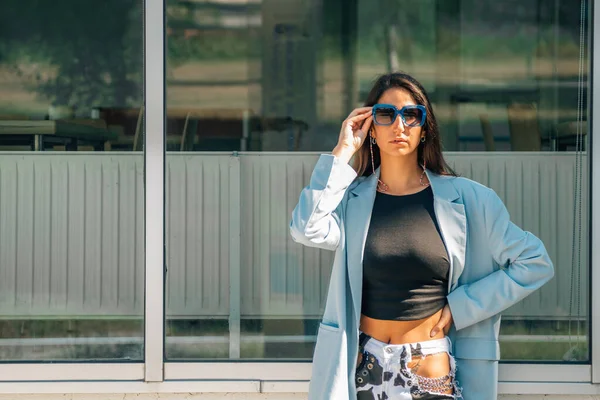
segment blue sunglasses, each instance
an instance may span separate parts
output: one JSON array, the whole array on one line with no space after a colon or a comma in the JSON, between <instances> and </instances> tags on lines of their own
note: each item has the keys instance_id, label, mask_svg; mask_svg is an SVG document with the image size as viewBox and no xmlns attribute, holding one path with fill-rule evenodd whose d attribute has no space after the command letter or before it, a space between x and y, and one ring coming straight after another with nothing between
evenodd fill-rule
<instances>
[{"instance_id":1,"label":"blue sunglasses","mask_svg":"<svg viewBox=\"0 0 600 400\"><path fill-rule=\"evenodd\" d=\"M399 111L394 105L388 104L375 104L372 109L373 122L377 125L389 126L393 124L399 114L404 125L412 127L423 126L426 119L426 108L422 105L409 105L402 107Z\"/></svg>"}]
</instances>

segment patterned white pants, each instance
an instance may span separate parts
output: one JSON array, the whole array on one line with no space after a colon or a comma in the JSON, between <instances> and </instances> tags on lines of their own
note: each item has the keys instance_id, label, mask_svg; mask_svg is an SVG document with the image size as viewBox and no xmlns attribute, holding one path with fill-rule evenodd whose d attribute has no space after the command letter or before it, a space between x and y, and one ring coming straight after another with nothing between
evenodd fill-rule
<instances>
[{"instance_id":1,"label":"patterned white pants","mask_svg":"<svg viewBox=\"0 0 600 400\"><path fill-rule=\"evenodd\" d=\"M387 344L372 338L362 332L360 338L362 359L356 368L355 379L358 400L421 400L462 399L461 391L455 378L456 366L454 358L451 354L451 343L449 338L440 339L407 344ZM434 378L424 377L413 373L408 365L414 358L424 359L429 355L447 353L450 361L450 373L444 376ZM454 394L443 394L450 391Z\"/></svg>"}]
</instances>

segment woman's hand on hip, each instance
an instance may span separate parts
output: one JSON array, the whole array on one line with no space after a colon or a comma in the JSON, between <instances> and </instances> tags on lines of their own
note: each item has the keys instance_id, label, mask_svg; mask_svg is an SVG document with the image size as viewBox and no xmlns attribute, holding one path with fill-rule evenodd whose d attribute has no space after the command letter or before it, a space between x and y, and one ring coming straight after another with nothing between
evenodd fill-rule
<instances>
[{"instance_id":1,"label":"woman's hand on hip","mask_svg":"<svg viewBox=\"0 0 600 400\"><path fill-rule=\"evenodd\" d=\"M440 330L444 330L443 331L446 336L451 327L453 322L452 314L449 305L445 305L442 311L442 313L438 322L431 331L430 336L434 337L438 334Z\"/></svg>"},{"instance_id":2,"label":"woman's hand on hip","mask_svg":"<svg viewBox=\"0 0 600 400\"><path fill-rule=\"evenodd\" d=\"M372 107L361 107L352 111L347 118L343 121L339 137L338 143L332 152L333 155L347 162L348 162L355 152L358 151L364 142L367 136L372 123L372 117L371 113Z\"/></svg>"}]
</instances>

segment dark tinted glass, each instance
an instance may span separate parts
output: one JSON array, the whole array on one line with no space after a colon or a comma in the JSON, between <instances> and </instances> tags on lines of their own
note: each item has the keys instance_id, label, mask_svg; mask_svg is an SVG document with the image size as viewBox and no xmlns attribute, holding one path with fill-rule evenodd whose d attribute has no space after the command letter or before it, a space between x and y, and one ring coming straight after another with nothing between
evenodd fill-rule
<instances>
[{"instance_id":1,"label":"dark tinted glass","mask_svg":"<svg viewBox=\"0 0 600 400\"><path fill-rule=\"evenodd\" d=\"M593 15L588 8L582 20L579 0L399 0L379 3L372 0L170 0L166 2L168 16L166 166L168 180L166 198L167 290L166 359L311 359L316 333L324 311L334 253L299 245L291 240L288 227L290 216L321 152L330 152L338 143L341 123L353 109L364 105L376 75L392 71L406 71L420 81L426 89L439 125L439 134L448 161L460 175L491 187L505 202L514 223L539 236L546 245L558 272L552 282L502 314L502 360L588 361L589 252L588 231L589 162L587 124L577 120L588 118L590 83L586 46L580 49L580 29ZM374 115L380 125L397 124L390 109ZM402 115L407 122L420 119L411 110ZM583 139L582 157L570 154ZM580 213L564 213L581 203Z\"/></svg>"},{"instance_id":2,"label":"dark tinted glass","mask_svg":"<svg viewBox=\"0 0 600 400\"><path fill-rule=\"evenodd\" d=\"M423 114L421 110L416 108L407 108L409 109L404 109L402 113L405 124L412 126L415 126L420 125L422 118Z\"/></svg>"},{"instance_id":3,"label":"dark tinted glass","mask_svg":"<svg viewBox=\"0 0 600 400\"><path fill-rule=\"evenodd\" d=\"M387 125L391 124L394 120L395 112L396 110L393 108L378 108L375 112L375 119L378 124Z\"/></svg>"},{"instance_id":4,"label":"dark tinted glass","mask_svg":"<svg viewBox=\"0 0 600 400\"><path fill-rule=\"evenodd\" d=\"M28 0L0 0L0 358L1 362L47 362L140 361L144 359L144 140L144 0L72 0L50 1Z\"/></svg>"}]
</instances>

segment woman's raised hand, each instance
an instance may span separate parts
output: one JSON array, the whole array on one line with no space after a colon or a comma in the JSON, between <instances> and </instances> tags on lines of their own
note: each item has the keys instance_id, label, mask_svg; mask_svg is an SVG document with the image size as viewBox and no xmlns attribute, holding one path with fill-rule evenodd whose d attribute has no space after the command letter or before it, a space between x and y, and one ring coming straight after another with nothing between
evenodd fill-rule
<instances>
[{"instance_id":1,"label":"woman's raised hand","mask_svg":"<svg viewBox=\"0 0 600 400\"><path fill-rule=\"evenodd\" d=\"M342 124L338 143L332 152L333 155L347 162L348 162L355 152L361 147L367 136L372 123L372 117L371 113L372 107L363 107L353 110Z\"/></svg>"}]
</instances>

